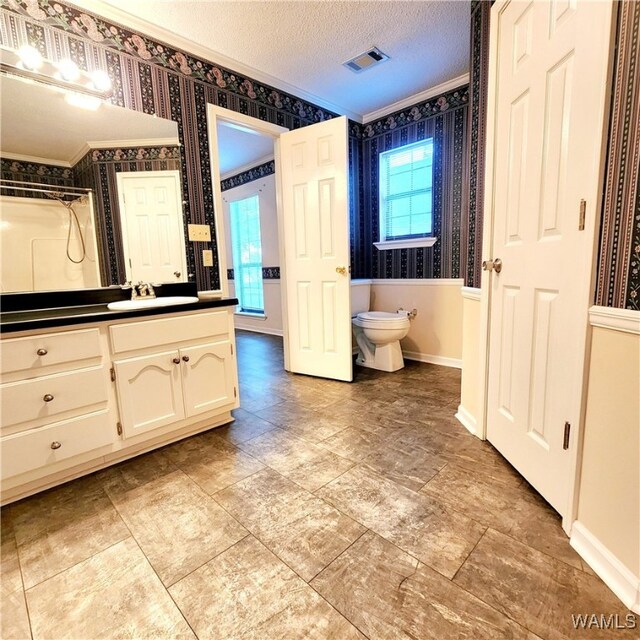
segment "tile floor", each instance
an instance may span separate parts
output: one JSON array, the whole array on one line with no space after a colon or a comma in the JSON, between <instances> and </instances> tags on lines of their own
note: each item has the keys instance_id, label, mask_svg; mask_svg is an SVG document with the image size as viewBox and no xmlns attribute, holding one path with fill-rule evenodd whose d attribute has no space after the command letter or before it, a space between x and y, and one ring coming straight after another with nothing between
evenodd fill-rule
<instances>
[{"instance_id":1,"label":"tile floor","mask_svg":"<svg viewBox=\"0 0 640 640\"><path fill-rule=\"evenodd\" d=\"M409 362L403 371L391 374L359 369L353 385L287 374L283 371L281 339L239 332L238 347L242 408L235 412L235 422L9 506L2 511L2 639L69 638L80 640L111 638L289 639L488 639L637 638L636 631L573 631L571 613L627 614L622 605L571 549L555 514L490 446L469 435L453 417L459 400L459 371Z\"/></svg>"}]
</instances>

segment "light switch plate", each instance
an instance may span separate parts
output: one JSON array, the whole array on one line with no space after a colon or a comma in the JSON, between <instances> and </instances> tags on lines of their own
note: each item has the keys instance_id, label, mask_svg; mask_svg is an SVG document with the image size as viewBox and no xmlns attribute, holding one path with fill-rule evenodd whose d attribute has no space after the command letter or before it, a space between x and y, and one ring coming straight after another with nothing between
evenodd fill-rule
<instances>
[{"instance_id":1,"label":"light switch plate","mask_svg":"<svg viewBox=\"0 0 640 640\"><path fill-rule=\"evenodd\" d=\"M188 227L189 240L197 242L211 242L211 234L209 225L189 224Z\"/></svg>"},{"instance_id":2,"label":"light switch plate","mask_svg":"<svg viewBox=\"0 0 640 640\"><path fill-rule=\"evenodd\" d=\"M202 254L203 258L203 266L208 267L212 267L213 265L213 254L212 250L203 250Z\"/></svg>"}]
</instances>

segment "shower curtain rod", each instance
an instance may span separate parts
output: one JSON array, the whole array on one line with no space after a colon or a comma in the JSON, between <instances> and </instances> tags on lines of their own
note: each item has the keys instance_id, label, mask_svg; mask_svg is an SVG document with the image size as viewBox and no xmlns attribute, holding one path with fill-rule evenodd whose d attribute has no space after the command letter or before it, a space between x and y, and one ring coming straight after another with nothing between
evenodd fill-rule
<instances>
[{"instance_id":1,"label":"shower curtain rod","mask_svg":"<svg viewBox=\"0 0 640 640\"><path fill-rule=\"evenodd\" d=\"M0 179L0 188L21 191L37 192L73 196L80 197L93 191L91 188L62 187L56 190L55 186L38 183L25 182ZM71 191L71 189L75 189L77 191Z\"/></svg>"}]
</instances>

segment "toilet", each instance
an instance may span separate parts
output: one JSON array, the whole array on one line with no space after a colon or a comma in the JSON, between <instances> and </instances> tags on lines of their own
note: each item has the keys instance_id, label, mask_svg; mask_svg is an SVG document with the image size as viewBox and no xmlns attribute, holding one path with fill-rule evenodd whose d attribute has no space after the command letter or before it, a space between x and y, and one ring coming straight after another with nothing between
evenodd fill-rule
<instances>
[{"instance_id":1,"label":"toilet","mask_svg":"<svg viewBox=\"0 0 640 640\"><path fill-rule=\"evenodd\" d=\"M362 366L389 372L397 371L405 366L399 341L406 336L410 327L410 320L406 311L391 312L377 311L369 311L370 301L370 281L361 281L353 280L351 289L352 309L352 324L358 348L356 364Z\"/></svg>"}]
</instances>

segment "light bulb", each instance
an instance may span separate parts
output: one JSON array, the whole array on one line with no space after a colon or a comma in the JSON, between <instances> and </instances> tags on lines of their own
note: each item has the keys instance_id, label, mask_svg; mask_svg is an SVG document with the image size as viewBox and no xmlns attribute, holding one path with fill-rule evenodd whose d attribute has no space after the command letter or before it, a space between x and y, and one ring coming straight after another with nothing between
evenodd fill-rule
<instances>
[{"instance_id":1,"label":"light bulb","mask_svg":"<svg viewBox=\"0 0 640 640\"><path fill-rule=\"evenodd\" d=\"M79 93L70 92L66 94L65 99L67 103L73 106L93 111L97 110L101 106L101 101L99 98Z\"/></svg>"},{"instance_id":2,"label":"light bulb","mask_svg":"<svg viewBox=\"0 0 640 640\"><path fill-rule=\"evenodd\" d=\"M73 82L78 79L80 75L80 71L77 65L73 61L69 60L63 60L57 65L59 74L62 79L68 82Z\"/></svg>"},{"instance_id":3,"label":"light bulb","mask_svg":"<svg viewBox=\"0 0 640 640\"><path fill-rule=\"evenodd\" d=\"M91 75L92 83L96 90L104 92L111 90L111 81L107 73L101 70L96 70Z\"/></svg>"},{"instance_id":4,"label":"light bulb","mask_svg":"<svg viewBox=\"0 0 640 640\"><path fill-rule=\"evenodd\" d=\"M29 70L36 70L42 66L43 59L39 51L34 47L29 45L25 45L18 50L18 52L23 67Z\"/></svg>"}]
</instances>

